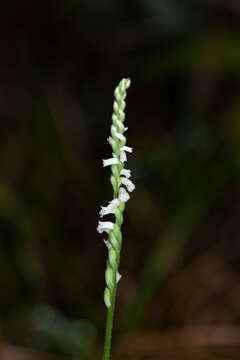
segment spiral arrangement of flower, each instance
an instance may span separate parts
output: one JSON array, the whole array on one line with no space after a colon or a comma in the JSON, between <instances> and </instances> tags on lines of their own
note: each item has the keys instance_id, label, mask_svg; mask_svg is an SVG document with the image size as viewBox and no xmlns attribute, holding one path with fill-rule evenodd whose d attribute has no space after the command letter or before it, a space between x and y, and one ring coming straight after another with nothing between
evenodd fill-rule
<instances>
[{"instance_id":1,"label":"spiral arrangement of flower","mask_svg":"<svg viewBox=\"0 0 240 360\"><path fill-rule=\"evenodd\" d=\"M100 233L106 232L108 235L108 239L104 241L108 249L108 257L107 266L105 274L106 286L104 293L104 302L108 309L108 315L107 319L105 343L104 359L109 359L113 318L117 284L121 277L118 271L120 259L120 255L122 240L121 226L123 222L123 213L126 203L130 197L129 193L135 189L135 186L130 179L131 175L131 171L123 167L127 159L127 153L132 153L132 148L126 145L126 138L124 134L127 129L124 125L125 115L124 111L126 106L125 100L126 96L126 91L130 85L130 79L122 79L114 92L115 100L113 106L113 110L111 130L111 136L107 139L112 148L112 157L103 161L103 166L111 166L111 175L110 179L113 189L113 200L110 201L107 206L102 206L100 212L100 217L110 214L115 214L115 223L110 221L100 221L96 230Z\"/></svg>"}]
</instances>

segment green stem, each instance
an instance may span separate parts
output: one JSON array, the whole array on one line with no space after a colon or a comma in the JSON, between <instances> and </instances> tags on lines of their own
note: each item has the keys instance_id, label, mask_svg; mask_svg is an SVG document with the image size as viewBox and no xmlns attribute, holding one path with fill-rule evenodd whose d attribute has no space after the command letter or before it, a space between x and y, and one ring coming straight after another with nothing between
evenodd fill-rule
<instances>
[{"instance_id":1,"label":"green stem","mask_svg":"<svg viewBox=\"0 0 240 360\"><path fill-rule=\"evenodd\" d=\"M117 282L115 282L115 284L114 288L112 292L111 301L111 306L108 308L107 313L106 327L105 334L104 351L103 356L103 360L110 360L111 346L112 333L113 325L114 315L117 286ZM118 198L119 194L118 189L114 190L113 198ZM117 269L119 266L120 254L118 254L118 257L117 262L118 264ZM115 274L117 273L115 270ZM120 170L119 173L120 175Z\"/></svg>"},{"instance_id":2,"label":"green stem","mask_svg":"<svg viewBox=\"0 0 240 360\"><path fill-rule=\"evenodd\" d=\"M115 284L111 299L111 305L108 309L107 314L106 327L105 336L104 351L103 356L103 360L109 360L110 358L111 346L111 342L113 325L114 313L115 305L115 301L117 284Z\"/></svg>"}]
</instances>

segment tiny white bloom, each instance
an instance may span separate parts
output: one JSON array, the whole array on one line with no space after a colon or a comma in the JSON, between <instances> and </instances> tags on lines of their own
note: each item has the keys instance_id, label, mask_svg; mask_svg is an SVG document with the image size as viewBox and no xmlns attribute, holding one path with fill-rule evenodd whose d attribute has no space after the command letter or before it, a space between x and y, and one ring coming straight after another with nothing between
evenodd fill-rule
<instances>
[{"instance_id":1,"label":"tiny white bloom","mask_svg":"<svg viewBox=\"0 0 240 360\"><path fill-rule=\"evenodd\" d=\"M112 247L111 243L107 240L104 240L104 242L105 244L108 249L108 250Z\"/></svg>"},{"instance_id":2,"label":"tiny white bloom","mask_svg":"<svg viewBox=\"0 0 240 360\"><path fill-rule=\"evenodd\" d=\"M116 158L110 158L108 159L103 159L103 167L109 166L114 164L118 164L119 162L120 161Z\"/></svg>"},{"instance_id":3,"label":"tiny white bloom","mask_svg":"<svg viewBox=\"0 0 240 360\"><path fill-rule=\"evenodd\" d=\"M132 153L133 150L132 147L124 146L120 148L120 151L124 151Z\"/></svg>"},{"instance_id":4,"label":"tiny white bloom","mask_svg":"<svg viewBox=\"0 0 240 360\"><path fill-rule=\"evenodd\" d=\"M113 138L109 136L107 139L107 141L108 141L110 145L112 145L116 143L114 139Z\"/></svg>"},{"instance_id":5,"label":"tiny white bloom","mask_svg":"<svg viewBox=\"0 0 240 360\"><path fill-rule=\"evenodd\" d=\"M116 275L117 284L119 282L122 276L118 273L120 272L117 272L117 277Z\"/></svg>"},{"instance_id":6,"label":"tiny white bloom","mask_svg":"<svg viewBox=\"0 0 240 360\"><path fill-rule=\"evenodd\" d=\"M112 222L102 222L100 220L97 228L97 230L99 233L103 233L104 231L108 233L109 233L109 231L113 229L114 225Z\"/></svg>"},{"instance_id":7,"label":"tiny white bloom","mask_svg":"<svg viewBox=\"0 0 240 360\"><path fill-rule=\"evenodd\" d=\"M135 186L132 181L127 178L123 177L121 177L122 184L124 184L127 188L128 191L131 192L135 189Z\"/></svg>"},{"instance_id":8,"label":"tiny white bloom","mask_svg":"<svg viewBox=\"0 0 240 360\"><path fill-rule=\"evenodd\" d=\"M130 196L126 190L122 187L120 187L119 190L119 198L120 202L127 202L130 198Z\"/></svg>"},{"instance_id":9,"label":"tiny white bloom","mask_svg":"<svg viewBox=\"0 0 240 360\"><path fill-rule=\"evenodd\" d=\"M122 148L120 150L120 161L122 162L126 162L127 160L126 152L123 150L121 150Z\"/></svg>"},{"instance_id":10,"label":"tiny white bloom","mask_svg":"<svg viewBox=\"0 0 240 360\"><path fill-rule=\"evenodd\" d=\"M113 200L109 202L108 206L105 207L101 206L100 215L100 217L104 217L102 216L109 214L113 214L115 213L115 209L119 206L120 202L119 199L113 199Z\"/></svg>"},{"instance_id":11,"label":"tiny white bloom","mask_svg":"<svg viewBox=\"0 0 240 360\"><path fill-rule=\"evenodd\" d=\"M127 169L122 169L120 173L120 175L122 175L126 177L126 178L130 178L131 176L131 170Z\"/></svg>"},{"instance_id":12,"label":"tiny white bloom","mask_svg":"<svg viewBox=\"0 0 240 360\"><path fill-rule=\"evenodd\" d=\"M132 152L132 148L127 146L124 146L120 148L120 161L123 162L127 161L126 151L127 152Z\"/></svg>"}]
</instances>

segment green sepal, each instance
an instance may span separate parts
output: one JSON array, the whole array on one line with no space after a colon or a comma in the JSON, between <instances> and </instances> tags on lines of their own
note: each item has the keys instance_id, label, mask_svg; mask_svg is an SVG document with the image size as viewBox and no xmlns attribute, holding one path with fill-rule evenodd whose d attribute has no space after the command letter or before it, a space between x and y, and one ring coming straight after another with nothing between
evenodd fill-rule
<instances>
[{"instance_id":1,"label":"green sepal","mask_svg":"<svg viewBox=\"0 0 240 360\"><path fill-rule=\"evenodd\" d=\"M124 167L124 164L121 162L117 165L119 170L119 175L121 171Z\"/></svg>"},{"instance_id":2,"label":"green sepal","mask_svg":"<svg viewBox=\"0 0 240 360\"><path fill-rule=\"evenodd\" d=\"M121 93L120 88L121 87L117 86L114 91L114 96L116 99L117 101L119 96L118 94L120 94L121 97Z\"/></svg>"},{"instance_id":3,"label":"green sepal","mask_svg":"<svg viewBox=\"0 0 240 360\"><path fill-rule=\"evenodd\" d=\"M120 141L119 146L120 149L122 147L125 146L126 142L126 138L123 139L125 140Z\"/></svg>"},{"instance_id":4,"label":"green sepal","mask_svg":"<svg viewBox=\"0 0 240 360\"><path fill-rule=\"evenodd\" d=\"M111 144L112 150L113 150L113 154L119 156L120 154L119 145L115 140L115 142Z\"/></svg>"},{"instance_id":5,"label":"green sepal","mask_svg":"<svg viewBox=\"0 0 240 360\"><path fill-rule=\"evenodd\" d=\"M119 83L118 88L119 86L119 90L122 96L123 92L124 93L126 88L125 83L125 78L123 78Z\"/></svg>"},{"instance_id":6,"label":"green sepal","mask_svg":"<svg viewBox=\"0 0 240 360\"><path fill-rule=\"evenodd\" d=\"M112 115L112 120L113 124L117 127L118 126L117 123L118 118L114 112Z\"/></svg>"},{"instance_id":7,"label":"green sepal","mask_svg":"<svg viewBox=\"0 0 240 360\"><path fill-rule=\"evenodd\" d=\"M122 134L125 132L125 128L123 126L122 128L118 127L118 131L121 135Z\"/></svg>"},{"instance_id":8,"label":"green sepal","mask_svg":"<svg viewBox=\"0 0 240 360\"><path fill-rule=\"evenodd\" d=\"M108 267L107 268L105 274L105 279L107 286L110 290L111 292L114 288L115 284L115 278L116 276L112 268Z\"/></svg>"},{"instance_id":9,"label":"green sepal","mask_svg":"<svg viewBox=\"0 0 240 360\"><path fill-rule=\"evenodd\" d=\"M118 186L117 184L118 188L121 186L122 180L120 176L117 180Z\"/></svg>"},{"instance_id":10,"label":"green sepal","mask_svg":"<svg viewBox=\"0 0 240 360\"><path fill-rule=\"evenodd\" d=\"M114 177L117 178L119 177L119 170L118 165L114 164L112 165L111 166L111 170Z\"/></svg>"},{"instance_id":11,"label":"green sepal","mask_svg":"<svg viewBox=\"0 0 240 360\"><path fill-rule=\"evenodd\" d=\"M104 302L107 308L110 308L111 304L111 297L109 289L106 287L104 293Z\"/></svg>"},{"instance_id":12,"label":"green sepal","mask_svg":"<svg viewBox=\"0 0 240 360\"><path fill-rule=\"evenodd\" d=\"M122 240L122 236L120 228L118 224L114 224L113 231L114 235L116 236L117 240L120 244L121 246Z\"/></svg>"},{"instance_id":13,"label":"green sepal","mask_svg":"<svg viewBox=\"0 0 240 360\"><path fill-rule=\"evenodd\" d=\"M113 104L113 110L117 117L119 116L119 106L117 101L115 100Z\"/></svg>"},{"instance_id":14,"label":"green sepal","mask_svg":"<svg viewBox=\"0 0 240 360\"><path fill-rule=\"evenodd\" d=\"M119 206L119 209L122 213L124 211L125 207L125 202L121 202Z\"/></svg>"},{"instance_id":15,"label":"green sepal","mask_svg":"<svg viewBox=\"0 0 240 360\"><path fill-rule=\"evenodd\" d=\"M127 90L130 86L131 84L131 82L130 78L126 78L125 81L125 86Z\"/></svg>"},{"instance_id":16,"label":"green sepal","mask_svg":"<svg viewBox=\"0 0 240 360\"><path fill-rule=\"evenodd\" d=\"M118 209L120 208L116 208L115 212L115 216L117 220L119 227L122 225L123 221L123 217L122 212Z\"/></svg>"},{"instance_id":17,"label":"green sepal","mask_svg":"<svg viewBox=\"0 0 240 360\"><path fill-rule=\"evenodd\" d=\"M118 267L118 257L115 249L112 247L109 251L109 262L112 268L116 271Z\"/></svg>"},{"instance_id":18,"label":"green sepal","mask_svg":"<svg viewBox=\"0 0 240 360\"><path fill-rule=\"evenodd\" d=\"M119 140L115 135L115 133L113 127L115 125L111 125L110 131L111 133L112 138L117 142L119 142Z\"/></svg>"},{"instance_id":19,"label":"green sepal","mask_svg":"<svg viewBox=\"0 0 240 360\"><path fill-rule=\"evenodd\" d=\"M109 239L112 245L117 252L119 252L121 244L117 239L118 238L114 235L113 231L110 231L109 234Z\"/></svg>"},{"instance_id":20,"label":"green sepal","mask_svg":"<svg viewBox=\"0 0 240 360\"><path fill-rule=\"evenodd\" d=\"M123 112L119 112L119 121L121 121L123 123L125 119L125 113Z\"/></svg>"},{"instance_id":21,"label":"green sepal","mask_svg":"<svg viewBox=\"0 0 240 360\"><path fill-rule=\"evenodd\" d=\"M119 91L121 95L122 100L123 99L126 97L126 91L128 83L127 81L126 83L126 79L122 79L119 84Z\"/></svg>"},{"instance_id":22,"label":"green sepal","mask_svg":"<svg viewBox=\"0 0 240 360\"><path fill-rule=\"evenodd\" d=\"M114 194L117 194L118 190L118 185L116 179L112 174L110 178L110 179L114 192Z\"/></svg>"},{"instance_id":23,"label":"green sepal","mask_svg":"<svg viewBox=\"0 0 240 360\"><path fill-rule=\"evenodd\" d=\"M119 108L120 109L124 112L126 105L126 101L125 103L124 99L126 96L126 92L124 98L123 97L119 103L118 102ZM119 118L120 116L120 111L119 113Z\"/></svg>"}]
</instances>

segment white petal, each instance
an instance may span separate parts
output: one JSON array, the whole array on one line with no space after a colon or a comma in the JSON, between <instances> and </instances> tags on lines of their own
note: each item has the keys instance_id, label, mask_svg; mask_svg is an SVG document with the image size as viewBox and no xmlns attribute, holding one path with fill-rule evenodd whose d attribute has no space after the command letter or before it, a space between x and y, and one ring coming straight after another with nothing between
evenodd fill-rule
<instances>
[{"instance_id":1,"label":"white petal","mask_svg":"<svg viewBox=\"0 0 240 360\"><path fill-rule=\"evenodd\" d=\"M127 160L126 152L132 152L132 148L127 146L122 146L120 149L120 161L122 162L126 162Z\"/></svg>"},{"instance_id":2,"label":"white petal","mask_svg":"<svg viewBox=\"0 0 240 360\"><path fill-rule=\"evenodd\" d=\"M108 206L105 207L101 206L100 215L100 217L104 217L102 216L109 214L113 214L115 213L115 209L119 206L120 202L118 199L114 199L110 202L109 202Z\"/></svg>"},{"instance_id":3,"label":"white petal","mask_svg":"<svg viewBox=\"0 0 240 360\"><path fill-rule=\"evenodd\" d=\"M119 162L117 158L111 158L107 159L103 159L103 167L104 167L114 164L118 164Z\"/></svg>"},{"instance_id":4,"label":"white petal","mask_svg":"<svg viewBox=\"0 0 240 360\"><path fill-rule=\"evenodd\" d=\"M107 140L109 143L111 145L116 143L114 139L112 137L108 137Z\"/></svg>"},{"instance_id":5,"label":"white petal","mask_svg":"<svg viewBox=\"0 0 240 360\"><path fill-rule=\"evenodd\" d=\"M133 150L132 147L124 146L120 148L120 151L124 151L132 153Z\"/></svg>"},{"instance_id":6,"label":"white petal","mask_svg":"<svg viewBox=\"0 0 240 360\"><path fill-rule=\"evenodd\" d=\"M112 222L102 222L100 220L97 228L97 230L99 233L103 233L104 231L108 233L109 233L109 231L113 229L114 225Z\"/></svg>"},{"instance_id":7,"label":"white petal","mask_svg":"<svg viewBox=\"0 0 240 360\"><path fill-rule=\"evenodd\" d=\"M121 179L122 183L126 186L128 191L131 192L135 189L135 186L132 181L124 177L121 177Z\"/></svg>"},{"instance_id":8,"label":"white petal","mask_svg":"<svg viewBox=\"0 0 240 360\"><path fill-rule=\"evenodd\" d=\"M127 169L122 169L120 173L120 175L122 175L126 177L126 178L130 178L131 176L131 170Z\"/></svg>"},{"instance_id":9,"label":"white petal","mask_svg":"<svg viewBox=\"0 0 240 360\"><path fill-rule=\"evenodd\" d=\"M122 187L120 187L119 190L119 200L122 202L127 202L130 198L130 196L126 190Z\"/></svg>"},{"instance_id":10,"label":"white petal","mask_svg":"<svg viewBox=\"0 0 240 360\"><path fill-rule=\"evenodd\" d=\"M119 282L122 276L118 273L120 272L117 272L117 277L116 275L117 284Z\"/></svg>"},{"instance_id":11,"label":"white petal","mask_svg":"<svg viewBox=\"0 0 240 360\"><path fill-rule=\"evenodd\" d=\"M127 161L127 157L125 151L120 149L120 161L122 162L126 162Z\"/></svg>"},{"instance_id":12,"label":"white petal","mask_svg":"<svg viewBox=\"0 0 240 360\"><path fill-rule=\"evenodd\" d=\"M105 244L108 249L108 250L112 247L111 243L107 240L104 240L104 242Z\"/></svg>"}]
</instances>

